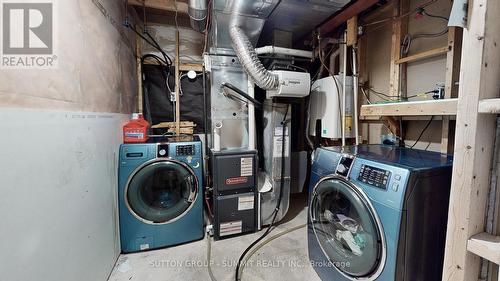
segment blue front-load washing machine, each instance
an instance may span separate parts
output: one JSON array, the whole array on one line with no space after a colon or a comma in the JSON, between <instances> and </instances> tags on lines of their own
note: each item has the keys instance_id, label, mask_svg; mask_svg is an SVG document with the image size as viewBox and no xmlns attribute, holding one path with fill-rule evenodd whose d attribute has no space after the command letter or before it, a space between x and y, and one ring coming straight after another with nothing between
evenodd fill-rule
<instances>
[{"instance_id":1,"label":"blue front-load washing machine","mask_svg":"<svg viewBox=\"0 0 500 281\"><path fill-rule=\"evenodd\" d=\"M345 148L335 147L318 148L314 153L309 194L308 241L309 257L312 265L322 280L344 281L349 280L377 280L381 281L404 280L432 281L441 279L445 243L448 207L453 157L433 152L381 145L360 145Z\"/></svg>"},{"instance_id":2,"label":"blue front-load washing machine","mask_svg":"<svg viewBox=\"0 0 500 281\"><path fill-rule=\"evenodd\" d=\"M202 146L198 137L187 136L171 138L151 139L147 143L137 144L124 144L120 146L119 165L119 212L121 247L124 253L164 247L201 239L204 235L202 172Z\"/></svg>"}]
</instances>

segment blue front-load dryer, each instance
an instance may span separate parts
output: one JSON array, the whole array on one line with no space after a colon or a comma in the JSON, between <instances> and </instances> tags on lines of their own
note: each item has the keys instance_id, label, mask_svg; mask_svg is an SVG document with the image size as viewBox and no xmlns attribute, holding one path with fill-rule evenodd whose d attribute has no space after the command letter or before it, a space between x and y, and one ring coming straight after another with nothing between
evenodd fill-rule
<instances>
[{"instance_id":1,"label":"blue front-load dryer","mask_svg":"<svg viewBox=\"0 0 500 281\"><path fill-rule=\"evenodd\" d=\"M203 209L202 166L202 146L198 137L185 137L151 139L148 143L138 144L124 144L120 146L119 165L119 213L121 248L124 253L164 247L201 239L204 235Z\"/></svg>"},{"instance_id":2,"label":"blue front-load dryer","mask_svg":"<svg viewBox=\"0 0 500 281\"><path fill-rule=\"evenodd\" d=\"M334 147L320 148L315 151L309 193L308 242L309 257L312 265L322 280L344 281L351 280L377 280L382 281L405 280L426 281L441 280L445 243L449 195L451 182L452 162L451 156L433 152L381 145L360 145L349 147Z\"/></svg>"}]
</instances>

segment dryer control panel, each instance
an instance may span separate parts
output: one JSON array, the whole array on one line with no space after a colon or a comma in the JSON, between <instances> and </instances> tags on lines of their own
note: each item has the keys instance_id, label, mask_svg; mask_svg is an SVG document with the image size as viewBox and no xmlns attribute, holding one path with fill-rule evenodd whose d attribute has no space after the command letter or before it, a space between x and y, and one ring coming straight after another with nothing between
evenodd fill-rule
<instances>
[{"instance_id":1,"label":"dryer control panel","mask_svg":"<svg viewBox=\"0 0 500 281\"><path fill-rule=\"evenodd\" d=\"M357 179L360 181L379 188L383 189L387 189L388 184L391 173L387 170L382 169L367 165L361 165L361 168L359 172L358 177Z\"/></svg>"},{"instance_id":2,"label":"dryer control panel","mask_svg":"<svg viewBox=\"0 0 500 281\"><path fill-rule=\"evenodd\" d=\"M179 156L191 156L195 154L195 146L193 145L178 145L176 148L176 155Z\"/></svg>"}]
</instances>

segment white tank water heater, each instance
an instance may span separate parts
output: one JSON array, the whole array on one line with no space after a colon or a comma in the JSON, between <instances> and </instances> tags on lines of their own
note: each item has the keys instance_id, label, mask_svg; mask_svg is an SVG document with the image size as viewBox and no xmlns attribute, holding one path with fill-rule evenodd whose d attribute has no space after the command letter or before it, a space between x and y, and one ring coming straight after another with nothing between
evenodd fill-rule
<instances>
[{"instance_id":1,"label":"white tank water heater","mask_svg":"<svg viewBox=\"0 0 500 281\"><path fill-rule=\"evenodd\" d=\"M316 133L316 120L321 118L321 138L340 139L342 124L340 116L342 105L342 77L339 75L335 75L336 83L333 77L331 76L316 80L311 87L310 102L310 107L309 134L315 137ZM352 76L347 76L346 79L346 137L353 137L353 81Z\"/></svg>"}]
</instances>

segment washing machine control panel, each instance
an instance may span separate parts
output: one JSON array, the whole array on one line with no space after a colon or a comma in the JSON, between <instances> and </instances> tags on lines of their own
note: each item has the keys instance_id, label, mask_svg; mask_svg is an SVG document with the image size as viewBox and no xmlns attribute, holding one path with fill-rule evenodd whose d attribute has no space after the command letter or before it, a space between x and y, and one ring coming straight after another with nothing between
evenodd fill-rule
<instances>
[{"instance_id":1,"label":"washing machine control panel","mask_svg":"<svg viewBox=\"0 0 500 281\"><path fill-rule=\"evenodd\" d=\"M362 182L381 189L387 189L387 188L391 173L390 171L374 167L367 165L361 165L357 180Z\"/></svg>"},{"instance_id":2,"label":"washing machine control panel","mask_svg":"<svg viewBox=\"0 0 500 281\"><path fill-rule=\"evenodd\" d=\"M191 156L195 155L196 150L195 149L195 145L179 145L177 146L176 147L176 155L179 156Z\"/></svg>"},{"instance_id":3,"label":"washing machine control panel","mask_svg":"<svg viewBox=\"0 0 500 281\"><path fill-rule=\"evenodd\" d=\"M168 144L159 144L158 146L157 153L157 157L161 158L162 157L168 157L168 153L169 149L168 148Z\"/></svg>"}]
</instances>

